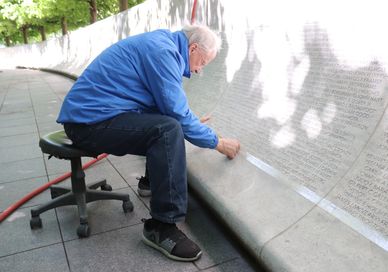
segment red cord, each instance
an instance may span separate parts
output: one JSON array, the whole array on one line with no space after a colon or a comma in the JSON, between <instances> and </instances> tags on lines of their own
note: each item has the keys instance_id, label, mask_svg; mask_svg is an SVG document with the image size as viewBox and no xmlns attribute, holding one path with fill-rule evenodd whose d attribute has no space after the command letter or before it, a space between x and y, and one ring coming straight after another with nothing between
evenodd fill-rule
<instances>
[{"instance_id":1,"label":"red cord","mask_svg":"<svg viewBox=\"0 0 388 272\"><path fill-rule=\"evenodd\" d=\"M192 9L191 20L191 24L194 24L195 22L196 8L197 4L197 0L194 0L194 1Z\"/></svg>"},{"instance_id":2,"label":"red cord","mask_svg":"<svg viewBox=\"0 0 388 272\"><path fill-rule=\"evenodd\" d=\"M69 172L47 183L31 192L15 203L10 206L6 209L0 214L0 223L18 208L26 202L35 196L39 194L48 188L52 185L56 184L66 179L71 176L71 172ZM108 156L109 155L104 153L99 156L95 159L85 164L82 168L85 169Z\"/></svg>"}]
</instances>

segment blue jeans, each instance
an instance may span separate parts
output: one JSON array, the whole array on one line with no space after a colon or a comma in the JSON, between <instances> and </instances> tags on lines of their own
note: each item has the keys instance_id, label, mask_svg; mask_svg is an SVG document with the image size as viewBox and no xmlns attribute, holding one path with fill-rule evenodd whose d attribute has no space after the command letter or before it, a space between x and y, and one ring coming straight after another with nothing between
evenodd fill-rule
<instances>
[{"instance_id":1,"label":"blue jeans","mask_svg":"<svg viewBox=\"0 0 388 272\"><path fill-rule=\"evenodd\" d=\"M184 220L187 209L187 187L186 156L184 138L182 128L179 122L170 117L157 114L141 114L132 112L124 113L102 122L92 125L69 123L64 124L65 132L75 145L84 150L100 153L106 153L121 156L129 154L146 156L150 185L152 194L151 201L151 211L150 213L153 218L166 223L174 223Z\"/></svg>"}]
</instances>

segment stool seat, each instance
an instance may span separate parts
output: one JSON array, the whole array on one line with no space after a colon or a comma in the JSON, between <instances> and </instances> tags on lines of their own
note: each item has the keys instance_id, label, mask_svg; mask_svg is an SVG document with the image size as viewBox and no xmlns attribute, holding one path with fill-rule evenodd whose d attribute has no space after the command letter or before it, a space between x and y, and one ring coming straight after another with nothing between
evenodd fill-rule
<instances>
[{"instance_id":1,"label":"stool seat","mask_svg":"<svg viewBox=\"0 0 388 272\"><path fill-rule=\"evenodd\" d=\"M88 152L74 147L72 141L68 138L64 130L61 130L47 134L40 139L39 145L43 153L49 154L55 157L62 159L67 159L79 157L94 157L96 158L99 154Z\"/></svg>"}]
</instances>

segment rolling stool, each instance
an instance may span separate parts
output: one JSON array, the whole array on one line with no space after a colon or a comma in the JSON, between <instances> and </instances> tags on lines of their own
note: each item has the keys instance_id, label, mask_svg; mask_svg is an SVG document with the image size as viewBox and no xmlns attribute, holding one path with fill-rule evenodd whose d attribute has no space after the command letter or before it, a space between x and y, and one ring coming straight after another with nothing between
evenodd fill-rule
<instances>
[{"instance_id":1,"label":"rolling stool","mask_svg":"<svg viewBox=\"0 0 388 272\"><path fill-rule=\"evenodd\" d=\"M49 154L49 159L53 156L57 158L71 161L71 188L67 188L56 186L50 186L52 200L36 208L31 209L31 216L30 225L31 229L42 228L42 222L39 216L41 213L54 208L67 205L77 205L80 220L80 224L77 229L77 233L80 238L90 236L90 230L87 218L86 203L99 200L110 199L123 200L122 206L125 213L133 211L133 206L128 194L110 192L113 188L103 180L92 184L86 187L85 182L85 174L82 168L81 157L96 157L100 154L95 154L87 152L72 146L72 142L68 138L63 130L44 135L40 140L39 145L43 153ZM100 187L102 191L96 191Z\"/></svg>"}]
</instances>

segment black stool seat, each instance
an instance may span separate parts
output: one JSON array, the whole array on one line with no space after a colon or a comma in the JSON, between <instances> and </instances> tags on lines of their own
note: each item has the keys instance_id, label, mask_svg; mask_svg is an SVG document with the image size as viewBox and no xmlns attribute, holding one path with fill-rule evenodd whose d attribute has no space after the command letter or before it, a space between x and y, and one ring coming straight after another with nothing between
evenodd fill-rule
<instances>
[{"instance_id":1,"label":"black stool seat","mask_svg":"<svg viewBox=\"0 0 388 272\"><path fill-rule=\"evenodd\" d=\"M79 157L97 157L99 154L87 152L72 146L72 142L66 135L65 131L61 130L51 133L47 134L40 139L39 145L43 153L49 154L55 157L63 159L67 159Z\"/></svg>"},{"instance_id":2,"label":"black stool seat","mask_svg":"<svg viewBox=\"0 0 388 272\"><path fill-rule=\"evenodd\" d=\"M85 174L82 168L81 157L97 157L99 154L88 152L73 146L71 141L66 135L64 131L58 131L45 135L40 140L39 145L43 153L49 154L49 159L53 156L61 159L70 160L71 164L71 188L52 186L50 188L52 200L36 208L31 209L31 214L30 227L33 229L42 227L42 222L39 215L48 210L62 206L69 205L77 205L80 222L77 232L79 237L88 237L90 234L90 229L88 223L86 208L86 204L93 201L114 199L123 201L122 207L125 213L133 210L133 206L128 194L112 192L112 187L104 180L86 186L85 181ZM96 189L101 188L101 191Z\"/></svg>"}]
</instances>

